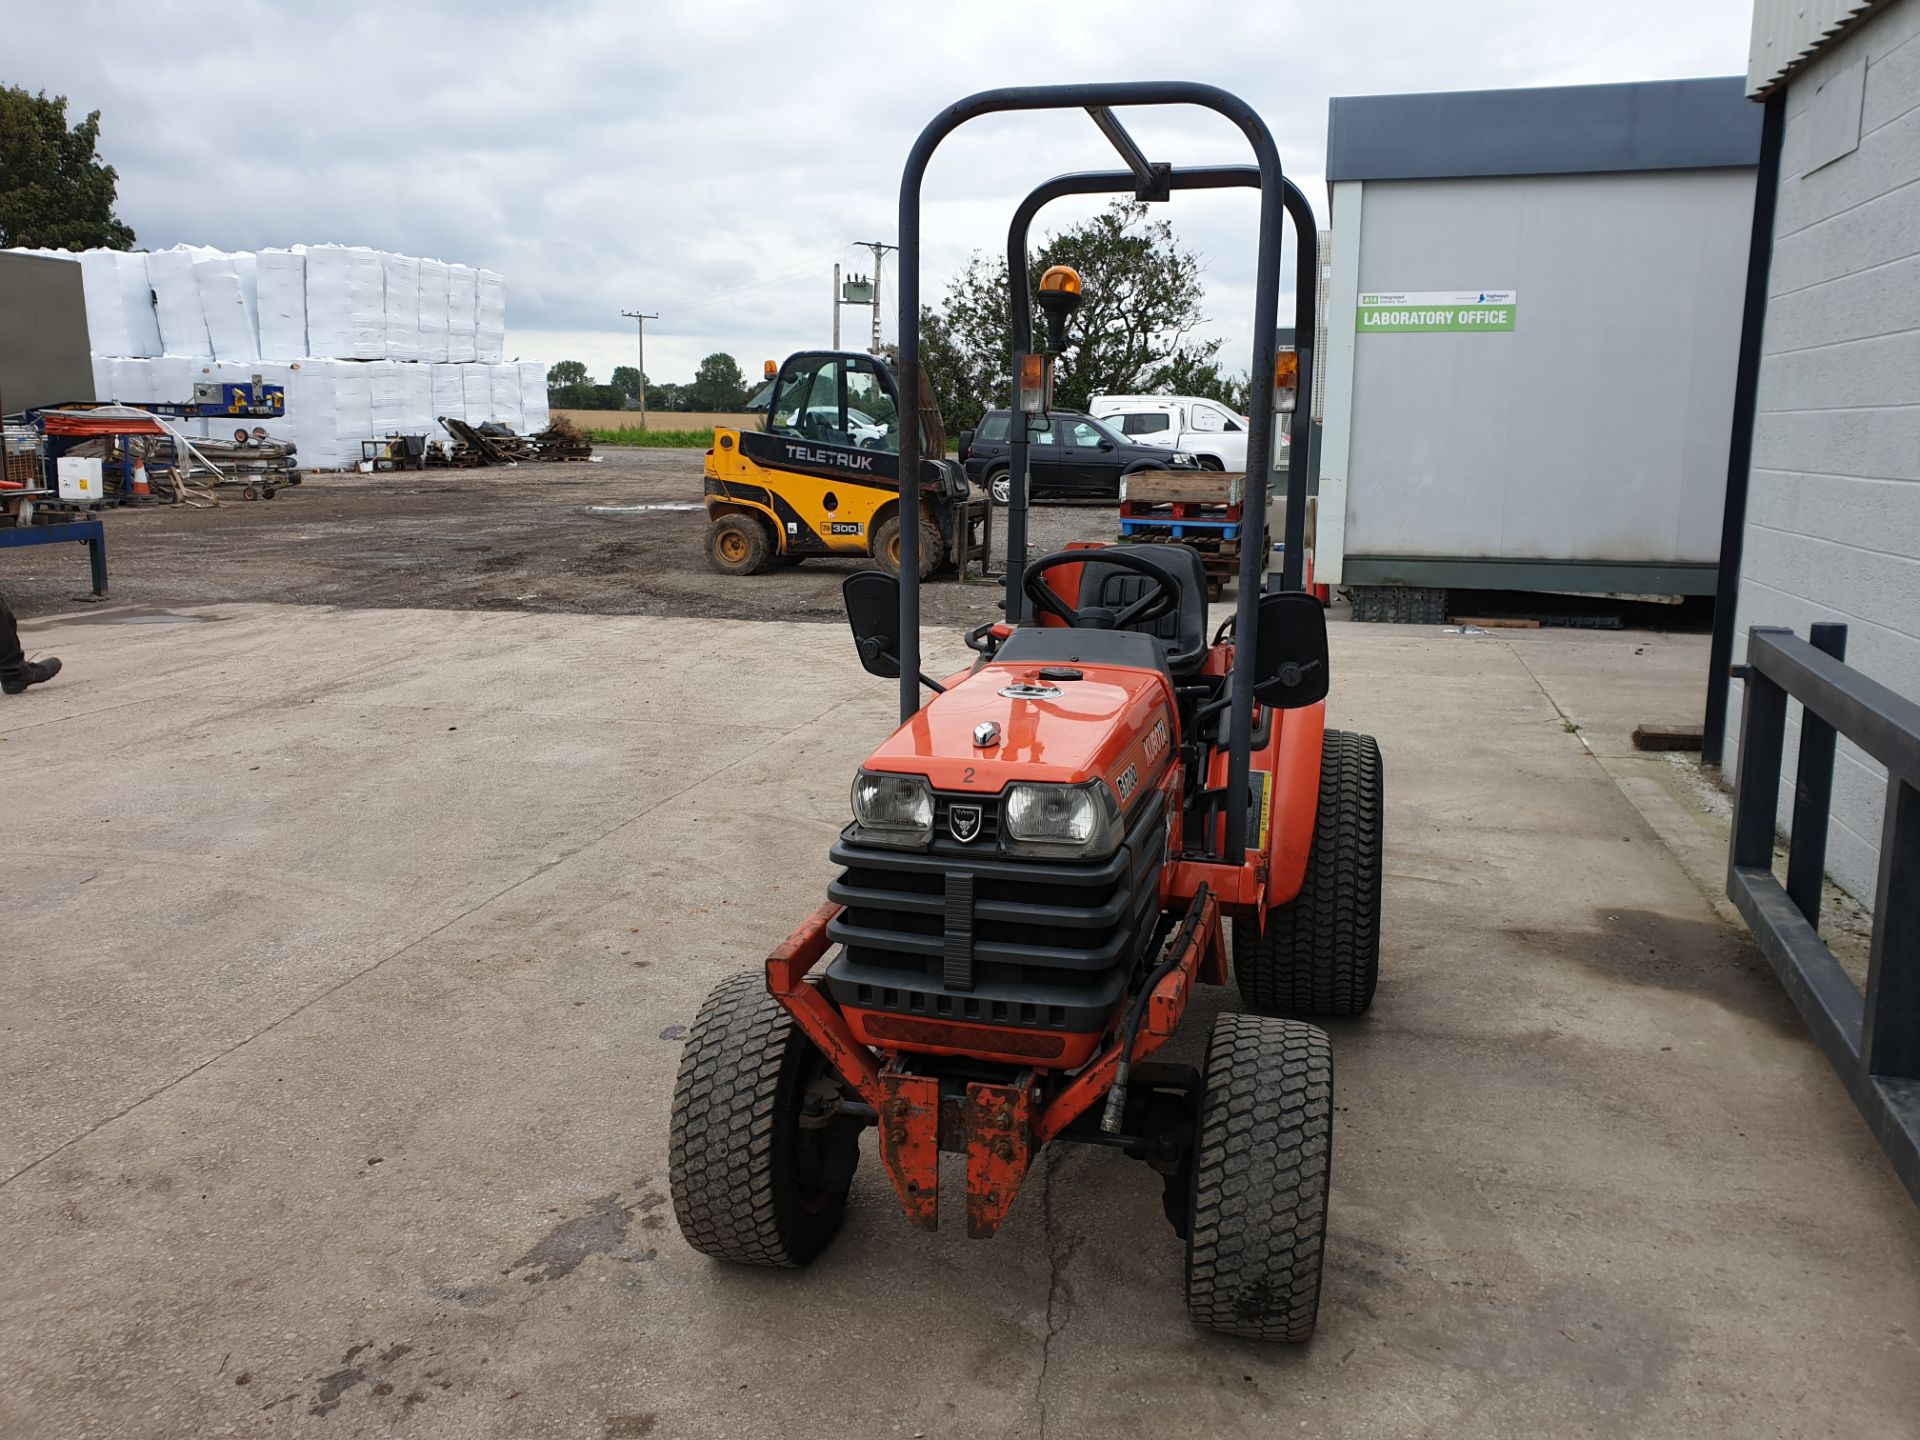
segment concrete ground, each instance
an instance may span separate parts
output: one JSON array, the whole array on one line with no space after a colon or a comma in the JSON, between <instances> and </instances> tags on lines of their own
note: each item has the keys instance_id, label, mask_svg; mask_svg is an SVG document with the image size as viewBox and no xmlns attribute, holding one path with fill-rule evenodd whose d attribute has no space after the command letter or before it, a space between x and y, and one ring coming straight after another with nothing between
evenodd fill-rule
<instances>
[{"instance_id":1,"label":"concrete ground","mask_svg":"<svg viewBox=\"0 0 1920 1440\"><path fill-rule=\"evenodd\" d=\"M1334 1027L1340 1094L1321 1332L1302 1350L1224 1342L1188 1326L1155 1176L1110 1152L1062 1149L1045 1159L995 1241L911 1232L869 1152L842 1238L804 1274L731 1270L686 1249L666 1203L666 1110L683 1027L716 979L753 964L819 901L852 766L888 729L894 687L862 676L837 625L219 604L166 612L111 608L29 621L27 644L68 661L54 685L0 703L6 846L0 856L0 1434L7 1436L1257 1436L1912 1435L1920 1404L1920 1220L1759 957L1663 845L1601 760L1633 724L1697 712L1705 637L1335 626L1335 722L1377 732L1387 759L1389 840L1382 989L1370 1017ZM1192 1055L1227 995L1205 991L1181 1044Z\"/></svg>"}]
</instances>

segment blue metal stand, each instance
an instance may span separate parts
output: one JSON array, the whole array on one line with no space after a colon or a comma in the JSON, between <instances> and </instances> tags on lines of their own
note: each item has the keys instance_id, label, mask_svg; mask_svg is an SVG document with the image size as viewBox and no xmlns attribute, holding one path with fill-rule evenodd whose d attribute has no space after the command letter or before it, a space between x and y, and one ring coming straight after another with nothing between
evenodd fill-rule
<instances>
[{"instance_id":1,"label":"blue metal stand","mask_svg":"<svg viewBox=\"0 0 1920 1440\"><path fill-rule=\"evenodd\" d=\"M108 577L103 523L98 518L0 529L0 549L69 542L84 543L88 546L93 596L104 600L108 593Z\"/></svg>"}]
</instances>

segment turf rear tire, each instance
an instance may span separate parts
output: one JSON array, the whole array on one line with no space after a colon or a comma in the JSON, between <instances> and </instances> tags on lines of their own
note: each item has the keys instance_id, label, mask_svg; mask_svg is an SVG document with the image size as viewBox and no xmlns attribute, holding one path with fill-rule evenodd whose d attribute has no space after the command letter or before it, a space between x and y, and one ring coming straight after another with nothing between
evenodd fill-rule
<instances>
[{"instance_id":1,"label":"turf rear tire","mask_svg":"<svg viewBox=\"0 0 1920 1440\"><path fill-rule=\"evenodd\" d=\"M1294 899L1268 912L1264 934L1249 919L1232 922L1233 969L1243 999L1249 1008L1264 1015L1357 1016L1370 1008L1378 983L1382 869L1384 778L1380 752L1374 737L1331 729L1325 731L1315 832L1301 889Z\"/></svg>"},{"instance_id":2,"label":"turf rear tire","mask_svg":"<svg viewBox=\"0 0 1920 1440\"><path fill-rule=\"evenodd\" d=\"M1185 1269L1185 1299L1191 1320L1205 1328L1250 1339L1299 1343L1311 1338L1317 1318L1331 1167L1333 1090L1332 1050L1326 1034L1304 1022L1230 1013L1214 1023L1204 1067L1204 1093L1196 1137Z\"/></svg>"},{"instance_id":3,"label":"turf rear tire","mask_svg":"<svg viewBox=\"0 0 1920 1440\"><path fill-rule=\"evenodd\" d=\"M767 526L754 516L738 514L722 515L710 524L707 543L707 555L711 567L720 573L732 575L753 575L765 569L774 546Z\"/></svg>"},{"instance_id":4,"label":"turf rear tire","mask_svg":"<svg viewBox=\"0 0 1920 1440\"><path fill-rule=\"evenodd\" d=\"M873 535L873 554L881 569L897 576L900 572L899 541L900 531L898 516L894 515L880 525ZM918 577L924 581L932 575L945 558L945 547L938 528L922 520L919 526Z\"/></svg>"},{"instance_id":5,"label":"turf rear tire","mask_svg":"<svg viewBox=\"0 0 1920 1440\"><path fill-rule=\"evenodd\" d=\"M828 1096L837 1089L821 1055L767 990L764 973L746 972L723 981L704 1002L688 1035L676 1082L670 1125L669 1179L676 1220L689 1246L712 1257L748 1265L797 1268L810 1262L838 1232L858 1155L860 1125L843 1119L810 1124L803 1110L809 1093Z\"/></svg>"}]
</instances>

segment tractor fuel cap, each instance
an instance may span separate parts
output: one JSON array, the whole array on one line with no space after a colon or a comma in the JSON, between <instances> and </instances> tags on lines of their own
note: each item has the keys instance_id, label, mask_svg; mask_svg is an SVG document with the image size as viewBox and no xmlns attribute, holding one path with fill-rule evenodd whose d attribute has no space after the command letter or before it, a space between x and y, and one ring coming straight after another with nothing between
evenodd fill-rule
<instances>
[{"instance_id":1,"label":"tractor fuel cap","mask_svg":"<svg viewBox=\"0 0 1920 1440\"><path fill-rule=\"evenodd\" d=\"M1038 672L1038 678L1047 681L1077 681L1084 678L1083 671L1075 667L1043 667Z\"/></svg>"}]
</instances>

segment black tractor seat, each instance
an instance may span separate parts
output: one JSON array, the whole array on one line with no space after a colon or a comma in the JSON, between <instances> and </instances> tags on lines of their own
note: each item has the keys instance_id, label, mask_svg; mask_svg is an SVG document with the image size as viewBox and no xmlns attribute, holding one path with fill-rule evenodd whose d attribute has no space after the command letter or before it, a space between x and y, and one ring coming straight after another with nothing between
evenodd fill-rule
<instances>
[{"instance_id":1,"label":"black tractor seat","mask_svg":"<svg viewBox=\"0 0 1920 1440\"><path fill-rule=\"evenodd\" d=\"M1187 656L1187 660L1169 670L1175 679L1190 679L1201 670L1206 656L1207 582L1201 555L1189 546L1170 544L1124 546L1130 556L1148 562L1167 576L1167 583L1178 595L1178 607L1156 619L1137 623L1129 630L1154 637L1166 657ZM1151 586L1146 577L1090 558L1082 570L1076 606L1101 606L1117 610L1140 598Z\"/></svg>"}]
</instances>

